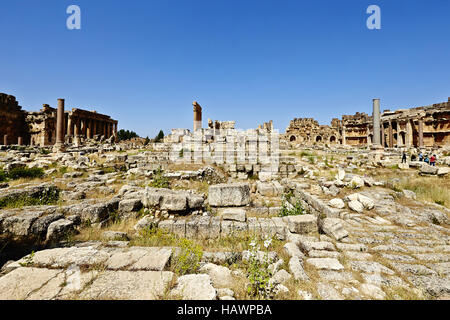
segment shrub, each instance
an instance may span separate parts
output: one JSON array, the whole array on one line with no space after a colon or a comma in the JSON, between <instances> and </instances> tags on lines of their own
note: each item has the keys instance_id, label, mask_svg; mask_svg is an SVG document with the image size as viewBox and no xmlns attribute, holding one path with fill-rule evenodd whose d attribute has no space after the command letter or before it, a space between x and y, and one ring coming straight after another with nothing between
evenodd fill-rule
<instances>
[{"instance_id":1,"label":"shrub","mask_svg":"<svg viewBox=\"0 0 450 320\"><path fill-rule=\"evenodd\" d=\"M8 177L13 180L19 179L22 178L41 178L45 174L42 168L32 168L23 167L19 168L15 168L9 171L8 173Z\"/></svg>"},{"instance_id":2,"label":"shrub","mask_svg":"<svg viewBox=\"0 0 450 320\"><path fill-rule=\"evenodd\" d=\"M8 178L6 173L1 169L0 170L0 182L3 182L7 181Z\"/></svg>"},{"instance_id":3,"label":"shrub","mask_svg":"<svg viewBox=\"0 0 450 320\"><path fill-rule=\"evenodd\" d=\"M39 194L39 198L35 197L31 197L28 195L24 195L16 197L5 197L0 199L0 208L20 208L26 206L51 205L56 204L59 198L59 190L55 187L51 187L53 188L49 188L40 195Z\"/></svg>"},{"instance_id":4,"label":"shrub","mask_svg":"<svg viewBox=\"0 0 450 320\"><path fill-rule=\"evenodd\" d=\"M150 184L151 187L158 188L169 188L169 182L168 178L164 177L163 172L163 170L159 169L158 169L154 171L153 181Z\"/></svg>"},{"instance_id":5,"label":"shrub","mask_svg":"<svg viewBox=\"0 0 450 320\"><path fill-rule=\"evenodd\" d=\"M249 281L249 285L247 289L248 294L255 297L266 299L271 298L274 294L274 288L273 284L269 281L272 276L272 272L268 269L270 262L268 255L268 250L271 244L272 240L267 238L264 242L264 256L259 258L258 253L260 248L255 238L249 243L249 256L247 272Z\"/></svg>"},{"instance_id":6,"label":"shrub","mask_svg":"<svg viewBox=\"0 0 450 320\"><path fill-rule=\"evenodd\" d=\"M281 209L279 213L280 218L281 217L295 215L302 215L306 213L306 212L300 200L298 198L293 206L290 202L290 201L293 196L292 192L289 192L289 193L283 196L283 200Z\"/></svg>"},{"instance_id":7,"label":"shrub","mask_svg":"<svg viewBox=\"0 0 450 320\"><path fill-rule=\"evenodd\" d=\"M64 166L59 169L59 173L62 175L68 172L68 167Z\"/></svg>"},{"instance_id":8,"label":"shrub","mask_svg":"<svg viewBox=\"0 0 450 320\"><path fill-rule=\"evenodd\" d=\"M180 275L197 272L200 266L200 262L203 255L203 252L200 246L195 244L191 241L187 239L183 238L179 242L180 252L175 259L172 268L174 272Z\"/></svg>"}]
</instances>

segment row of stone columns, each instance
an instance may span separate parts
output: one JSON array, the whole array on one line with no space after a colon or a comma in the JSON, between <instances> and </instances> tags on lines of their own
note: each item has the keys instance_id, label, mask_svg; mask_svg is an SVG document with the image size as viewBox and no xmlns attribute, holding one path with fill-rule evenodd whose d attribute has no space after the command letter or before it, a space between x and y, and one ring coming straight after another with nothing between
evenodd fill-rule
<instances>
[{"instance_id":1,"label":"row of stone columns","mask_svg":"<svg viewBox=\"0 0 450 320\"><path fill-rule=\"evenodd\" d=\"M3 137L3 145L6 145L4 146L8 145L8 136L6 133ZM19 146L23 144L23 139L22 137L18 137L17 140L17 145L19 145Z\"/></svg>"},{"instance_id":2,"label":"row of stone columns","mask_svg":"<svg viewBox=\"0 0 450 320\"><path fill-rule=\"evenodd\" d=\"M413 125L411 119L406 119L406 128L405 137L402 136L402 132L399 128L397 122L397 146L400 147L407 146L405 147L410 147L414 146L414 142ZM385 140L384 123L381 127L382 139L382 146L386 145L390 148L394 147L393 123L390 119L388 122L388 135L387 144ZM424 124L422 119L418 119L418 147L424 147L423 134L423 126Z\"/></svg>"},{"instance_id":3,"label":"row of stone columns","mask_svg":"<svg viewBox=\"0 0 450 320\"><path fill-rule=\"evenodd\" d=\"M107 122L99 120L74 117L69 116L68 121L67 136L77 136L81 135L91 139L95 135L103 135L107 138L117 135L117 123L111 122Z\"/></svg>"},{"instance_id":4,"label":"row of stone columns","mask_svg":"<svg viewBox=\"0 0 450 320\"><path fill-rule=\"evenodd\" d=\"M373 135L372 146L377 147L382 146L383 148L386 144L385 137L384 123L380 124L381 117L380 112L380 99L373 99ZM410 119L406 119L406 134L404 138L403 137L397 121L397 146L403 146L412 147L414 143L413 134L413 126ZM387 143L389 148L394 148L394 142L393 125L392 120L388 120L388 139ZM422 148L424 146L423 139L423 125L424 127L423 119L418 119L418 147ZM375 130L375 128L380 128L380 130ZM369 133L367 137L369 143ZM381 133L381 139L379 138Z\"/></svg>"}]
</instances>

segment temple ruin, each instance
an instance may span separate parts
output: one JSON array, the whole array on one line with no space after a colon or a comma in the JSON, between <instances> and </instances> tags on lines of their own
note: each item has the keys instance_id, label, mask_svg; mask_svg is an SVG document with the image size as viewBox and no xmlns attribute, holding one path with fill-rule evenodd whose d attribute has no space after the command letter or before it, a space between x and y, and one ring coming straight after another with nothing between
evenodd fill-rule
<instances>
[{"instance_id":1,"label":"temple ruin","mask_svg":"<svg viewBox=\"0 0 450 320\"><path fill-rule=\"evenodd\" d=\"M13 96L0 93L0 137L4 145L23 144L38 146L52 146L58 143L72 143L76 145L81 144L87 139L107 139L117 135L117 129L118 121L112 119L109 115L100 114L95 111L90 111L74 108L69 111L64 111L64 99L58 99L58 109L52 108L49 104L44 104L41 110L33 112L24 111ZM64 124L58 128L57 124L58 112L60 108L60 122Z\"/></svg>"},{"instance_id":2,"label":"temple ruin","mask_svg":"<svg viewBox=\"0 0 450 320\"><path fill-rule=\"evenodd\" d=\"M450 144L450 97L448 101L427 106L395 110L397 111L384 110L380 117L380 145L385 148L406 147L441 147ZM310 145L317 144L327 144L332 145L337 144L358 147L370 147L373 143L374 133L373 118L365 113L358 112L354 115L343 115L341 120L333 118L330 125L321 125L315 120L311 118L296 118L291 121L285 132L284 139L290 143Z\"/></svg>"}]
</instances>

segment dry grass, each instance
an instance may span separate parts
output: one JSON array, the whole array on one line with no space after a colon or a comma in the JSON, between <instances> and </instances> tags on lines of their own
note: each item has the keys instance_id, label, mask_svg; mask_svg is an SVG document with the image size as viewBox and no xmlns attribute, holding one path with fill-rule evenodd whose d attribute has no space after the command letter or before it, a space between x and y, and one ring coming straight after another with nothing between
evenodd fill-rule
<instances>
[{"instance_id":1,"label":"dry grass","mask_svg":"<svg viewBox=\"0 0 450 320\"><path fill-rule=\"evenodd\" d=\"M174 163L172 163L168 165L167 170L170 171L196 171L206 166L205 165L205 164L185 163L178 163L180 164Z\"/></svg>"},{"instance_id":2,"label":"dry grass","mask_svg":"<svg viewBox=\"0 0 450 320\"><path fill-rule=\"evenodd\" d=\"M391 287L383 286L382 288L383 290L386 294L386 300L425 300L424 296L421 291L417 289L413 290L402 287Z\"/></svg>"},{"instance_id":3,"label":"dry grass","mask_svg":"<svg viewBox=\"0 0 450 320\"><path fill-rule=\"evenodd\" d=\"M101 229L96 227L85 227L80 230L80 233L74 236L73 240L86 242L89 241L103 241L102 237L102 233L106 231L115 231L126 232L130 239L133 235L134 231L133 226L137 223L138 219L136 218L128 218L130 219L121 220L111 224L106 227Z\"/></svg>"},{"instance_id":4,"label":"dry grass","mask_svg":"<svg viewBox=\"0 0 450 320\"><path fill-rule=\"evenodd\" d=\"M194 190L198 192L198 193L202 193L206 195L208 195L209 189L209 185L208 183L204 181L188 180L174 180L170 182L171 188L171 189L176 190Z\"/></svg>"},{"instance_id":5,"label":"dry grass","mask_svg":"<svg viewBox=\"0 0 450 320\"><path fill-rule=\"evenodd\" d=\"M419 201L426 201L439 204L444 206L450 209L450 177L448 176L441 177L435 176L420 176L417 174L417 170L392 170L384 168L380 168L375 170L371 171L371 175L378 181L385 181L390 183L392 188L397 191L404 190L410 190L415 192Z\"/></svg>"}]
</instances>

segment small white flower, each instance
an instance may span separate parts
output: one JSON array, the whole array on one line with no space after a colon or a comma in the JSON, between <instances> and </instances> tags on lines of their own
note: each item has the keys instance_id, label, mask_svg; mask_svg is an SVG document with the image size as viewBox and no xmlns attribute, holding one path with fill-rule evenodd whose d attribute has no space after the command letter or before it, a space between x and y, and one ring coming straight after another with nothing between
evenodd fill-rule
<instances>
[{"instance_id":1,"label":"small white flower","mask_svg":"<svg viewBox=\"0 0 450 320\"><path fill-rule=\"evenodd\" d=\"M256 241L253 240L249 245L252 247L255 247L256 245Z\"/></svg>"},{"instance_id":2,"label":"small white flower","mask_svg":"<svg viewBox=\"0 0 450 320\"><path fill-rule=\"evenodd\" d=\"M270 239L266 240L264 242L264 247L267 248L271 245L272 240Z\"/></svg>"}]
</instances>

